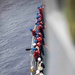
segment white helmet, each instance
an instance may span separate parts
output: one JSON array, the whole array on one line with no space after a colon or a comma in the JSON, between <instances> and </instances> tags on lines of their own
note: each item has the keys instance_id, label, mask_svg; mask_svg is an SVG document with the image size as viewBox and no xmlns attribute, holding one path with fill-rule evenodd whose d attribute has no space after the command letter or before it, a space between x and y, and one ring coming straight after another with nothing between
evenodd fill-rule
<instances>
[{"instance_id":1,"label":"white helmet","mask_svg":"<svg viewBox=\"0 0 75 75\"><path fill-rule=\"evenodd\" d=\"M40 71L38 70L36 70L36 75L40 73Z\"/></svg>"},{"instance_id":2,"label":"white helmet","mask_svg":"<svg viewBox=\"0 0 75 75\"><path fill-rule=\"evenodd\" d=\"M39 56L38 61L41 61L41 58Z\"/></svg>"},{"instance_id":3,"label":"white helmet","mask_svg":"<svg viewBox=\"0 0 75 75\"><path fill-rule=\"evenodd\" d=\"M34 46L36 46L36 43L31 44Z\"/></svg>"}]
</instances>

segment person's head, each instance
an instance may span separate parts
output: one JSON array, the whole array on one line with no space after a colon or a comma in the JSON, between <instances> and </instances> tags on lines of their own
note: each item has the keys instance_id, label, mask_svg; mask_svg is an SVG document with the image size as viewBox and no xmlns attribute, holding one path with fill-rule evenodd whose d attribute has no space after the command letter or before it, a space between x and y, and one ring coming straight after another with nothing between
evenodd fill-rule
<instances>
[{"instance_id":1,"label":"person's head","mask_svg":"<svg viewBox=\"0 0 75 75\"><path fill-rule=\"evenodd\" d=\"M36 26L39 26L40 24L41 23L36 23Z\"/></svg>"},{"instance_id":2,"label":"person's head","mask_svg":"<svg viewBox=\"0 0 75 75\"><path fill-rule=\"evenodd\" d=\"M41 62L41 58L39 56L38 58L38 62Z\"/></svg>"},{"instance_id":3,"label":"person's head","mask_svg":"<svg viewBox=\"0 0 75 75\"><path fill-rule=\"evenodd\" d=\"M40 18L39 14L38 16L37 14L36 19Z\"/></svg>"},{"instance_id":4,"label":"person's head","mask_svg":"<svg viewBox=\"0 0 75 75\"><path fill-rule=\"evenodd\" d=\"M36 38L40 37L38 36L40 35L36 35Z\"/></svg>"},{"instance_id":5,"label":"person's head","mask_svg":"<svg viewBox=\"0 0 75 75\"><path fill-rule=\"evenodd\" d=\"M35 39L34 42L35 43L39 42Z\"/></svg>"},{"instance_id":6,"label":"person's head","mask_svg":"<svg viewBox=\"0 0 75 75\"><path fill-rule=\"evenodd\" d=\"M33 45L34 48L36 45L36 43L31 44Z\"/></svg>"},{"instance_id":7,"label":"person's head","mask_svg":"<svg viewBox=\"0 0 75 75\"><path fill-rule=\"evenodd\" d=\"M40 33L39 32L38 28L36 31L36 34Z\"/></svg>"},{"instance_id":8,"label":"person's head","mask_svg":"<svg viewBox=\"0 0 75 75\"><path fill-rule=\"evenodd\" d=\"M33 52L37 50L37 48L32 48L32 50Z\"/></svg>"},{"instance_id":9,"label":"person's head","mask_svg":"<svg viewBox=\"0 0 75 75\"><path fill-rule=\"evenodd\" d=\"M32 31L34 29L31 28L28 30Z\"/></svg>"},{"instance_id":10,"label":"person's head","mask_svg":"<svg viewBox=\"0 0 75 75\"><path fill-rule=\"evenodd\" d=\"M38 23L42 21L40 20L37 21Z\"/></svg>"},{"instance_id":11,"label":"person's head","mask_svg":"<svg viewBox=\"0 0 75 75\"><path fill-rule=\"evenodd\" d=\"M38 70L36 70L36 75L39 75L40 73L40 71Z\"/></svg>"},{"instance_id":12,"label":"person's head","mask_svg":"<svg viewBox=\"0 0 75 75\"><path fill-rule=\"evenodd\" d=\"M39 9L40 7L41 6L36 7Z\"/></svg>"},{"instance_id":13,"label":"person's head","mask_svg":"<svg viewBox=\"0 0 75 75\"><path fill-rule=\"evenodd\" d=\"M36 15L39 15L41 13L37 12Z\"/></svg>"}]
</instances>

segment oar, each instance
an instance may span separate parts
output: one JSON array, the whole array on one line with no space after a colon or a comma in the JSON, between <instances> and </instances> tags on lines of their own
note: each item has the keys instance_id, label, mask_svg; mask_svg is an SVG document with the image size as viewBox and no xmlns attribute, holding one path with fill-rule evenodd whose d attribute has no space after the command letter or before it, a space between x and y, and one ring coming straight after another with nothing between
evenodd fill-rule
<instances>
[{"instance_id":1,"label":"oar","mask_svg":"<svg viewBox=\"0 0 75 75\"><path fill-rule=\"evenodd\" d=\"M31 49L32 48L28 48L27 50L26 48L26 51L30 51Z\"/></svg>"}]
</instances>

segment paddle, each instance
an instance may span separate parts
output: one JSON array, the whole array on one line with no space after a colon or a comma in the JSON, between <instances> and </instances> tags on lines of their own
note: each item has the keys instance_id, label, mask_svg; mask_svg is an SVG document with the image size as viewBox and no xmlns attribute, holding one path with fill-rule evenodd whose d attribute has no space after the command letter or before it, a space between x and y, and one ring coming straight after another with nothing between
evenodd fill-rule
<instances>
[{"instance_id":1,"label":"paddle","mask_svg":"<svg viewBox=\"0 0 75 75\"><path fill-rule=\"evenodd\" d=\"M26 48L26 51L30 51L31 49L32 48L28 48L27 50Z\"/></svg>"}]
</instances>

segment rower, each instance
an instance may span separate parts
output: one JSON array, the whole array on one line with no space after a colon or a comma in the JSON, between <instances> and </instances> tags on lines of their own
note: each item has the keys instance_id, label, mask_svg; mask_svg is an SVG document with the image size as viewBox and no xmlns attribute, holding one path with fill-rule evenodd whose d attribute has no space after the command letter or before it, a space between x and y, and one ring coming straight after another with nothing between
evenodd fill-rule
<instances>
[{"instance_id":1,"label":"rower","mask_svg":"<svg viewBox=\"0 0 75 75\"><path fill-rule=\"evenodd\" d=\"M38 70L43 73L43 71L45 67L43 62L42 61L40 57L38 59Z\"/></svg>"},{"instance_id":2,"label":"rower","mask_svg":"<svg viewBox=\"0 0 75 75\"><path fill-rule=\"evenodd\" d=\"M36 34L36 30L31 28L30 27L30 31L31 31L33 36L37 35Z\"/></svg>"},{"instance_id":3,"label":"rower","mask_svg":"<svg viewBox=\"0 0 75 75\"><path fill-rule=\"evenodd\" d=\"M38 6L38 11L39 9L40 14L42 14L43 10L42 6Z\"/></svg>"},{"instance_id":4,"label":"rower","mask_svg":"<svg viewBox=\"0 0 75 75\"><path fill-rule=\"evenodd\" d=\"M37 47L35 47L36 49L33 53L34 58L36 62L36 66L37 65L37 61L38 57L41 57L41 52L39 48L40 47L35 46Z\"/></svg>"},{"instance_id":5,"label":"rower","mask_svg":"<svg viewBox=\"0 0 75 75\"><path fill-rule=\"evenodd\" d=\"M36 67L37 65L37 60L39 56L38 55L37 51L34 51L33 56L36 62Z\"/></svg>"},{"instance_id":6,"label":"rower","mask_svg":"<svg viewBox=\"0 0 75 75\"><path fill-rule=\"evenodd\" d=\"M37 28L42 34L44 27L42 25L38 25L40 26L37 26Z\"/></svg>"}]
</instances>

